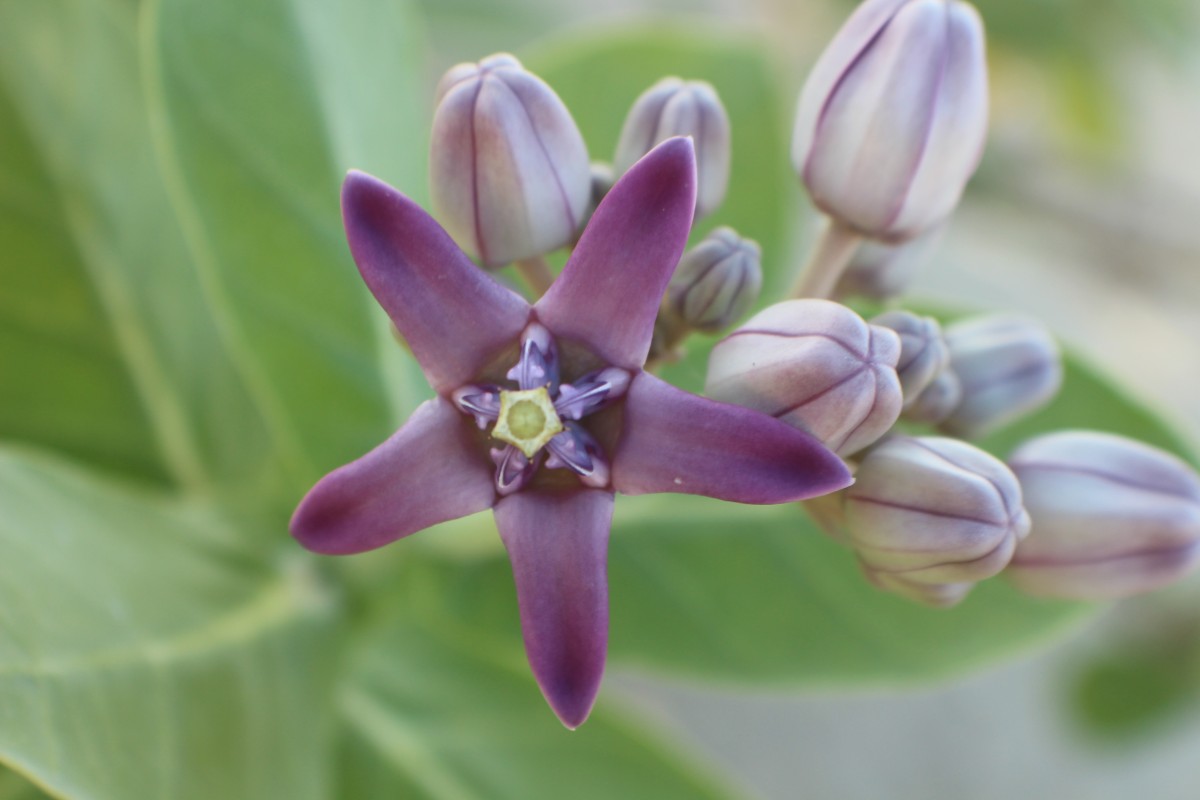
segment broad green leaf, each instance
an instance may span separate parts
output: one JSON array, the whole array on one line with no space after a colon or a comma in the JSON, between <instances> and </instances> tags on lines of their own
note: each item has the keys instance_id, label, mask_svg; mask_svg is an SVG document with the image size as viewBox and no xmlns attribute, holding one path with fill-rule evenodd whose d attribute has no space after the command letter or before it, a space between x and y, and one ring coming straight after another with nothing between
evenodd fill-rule
<instances>
[{"instance_id":1,"label":"broad green leaf","mask_svg":"<svg viewBox=\"0 0 1200 800\"><path fill-rule=\"evenodd\" d=\"M0 437L52 447L95 464L138 476L166 481L165 469L112 327L66 225L62 199L9 98L6 87L0 82L0 252L0 354ZM11 3L0 7L0 16L17 6Z\"/></svg>"},{"instance_id":2,"label":"broad green leaf","mask_svg":"<svg viewBox=\"0 0 1200 800\"><path fill-rule=\"evenodd\" d=\"M22 776L10 770L0 767L0 800L45 800L48 796L41 791L38 787L31 783Z\"/></svg>"},{"instance_id":3,"label":"broad green leaf","mask_svg":"<svg viewBox=\"0 0 1200 800\"><path fill-rule=\"evenodd\" d=\"M299 487L329 468L363 454L395 426L380 365L403 357L357 274L344 242L338 200L339 184L347 167L363 168L406 187L414 186L423 155L420 104L414 97L411 62L419 55L412 26L400 2L336 4L315 0L146 0L142 6L142 64L147 82L155 150L189 246L222 329L256 401L265 410L274 448L282 455ZM409 366L396 407L403 411L429 390Z\"/></svg>"},{"instance_id":4,"label":"broad green leaf","mask_svg":"<svg viewBox=\"0 0 1200 800\"><path fill-rule=\"evenodd\" d=\"M781 92L759 41L680 29L668 32L660 28L638 28L614 34L586 35L561 41L526 58L527 65L551 85L567 105L583 133L593 160L611 161L626 114L637 97L661 78L671 75L708 81L715 87L732 121L732 154L731 180L725 204L696 225L692 238L694 244L716 225L727 225L762 245L764 264L764 301L779 294L788 284L795 265L791 263L792 233L798 225L800 192L790 166L785 135L788 124L780 103ZM663 377L680 386L697 391L702 387L707 354L715 338L695 335L688 342L689 357L664 369Z\"/></svg>"},{"instance_id":5,"label":"broad green leaf","mask_svg":"<svg viewBox=\"0 0 1200 800\"><path fill-rule=\"evenodd\" d=\"M983 582L957 608L935 611L876 590L860 575L852 552L822 535L797 507L752 508L687 497L662 496L620 499L610 552L611 662L698 676L738 681L824 684L921 680L957 673L1037 644L1091 614L1092 606L1025 598L999 578ZM1168 428L1076 360L1068 358L1065 387L1058 400L1037 415L983 443L1002 458L1021 438L1064 427L1091 427L1128 435L1180 452L1181 444ZM481 620L476 636L496 647L519 647L520 637L510 569L503 554L445 568L439 590L448 605L447 619Z\"/></svg>"},{"instance_id":6,"label":"broad green leaf","mask_svg":"<svg viewBox=\"0 0 1200 800\"><path fill-rule=\"evenodd\" d=\"M252 558L239 543L245 534L205 507L185 505L97 480L42 457L0 451L0 540L8 566L0 581L0 760L60 797L121 800L136 798L323 798L325 796L333 635L331 599L313 578L308 561L279 565Z\"/></svg>"},{"instance_id":7,"label":"broad green leaf","mask_svg":"<svg viewBox=\"0 0 1200 800\"><path fill-rule=\"evenodd\" d=\"M470 639L456 639L450 633L404 621L377 628L369 645L354 660L350 676L339 696L345 731L341 743L340 796L347 798L401 797L446 800L493 800L570 797L574 800L620 798L710 798L727 796L701 767L685 763L624 716L602 705L578 731L566 732L545 703L525 665L494 660Z\"/></svg>"},{"instance_id":8,"label":"broad green leaf","mask_svg":"<svg viewBox=\"0 0 1200 800\"><path fill-rule=\"evenodd\" d=\"M248 494L260 494L277 481L278 465L269 466L263 427L218 336L198 280L150 155L150 137L137 67L134 9L108 0L49 0L37 3L7 3L0 7L0 66L20 118L46 170L44 184L57 203L38 233L70 242L81 268L73 269L76 293L93 292L113 333L112 338L167 469L175 482L193 491L232 486ZM68 398L70 413L102 430L109 420L91 417L88 381L95 368L49 385ZM39 293L36 276L22 302L39 310L52 334L60 314L71 314ZM31 364L23 381L38 387L47 386L46 378Z\"/></svg>"}]
</instances>

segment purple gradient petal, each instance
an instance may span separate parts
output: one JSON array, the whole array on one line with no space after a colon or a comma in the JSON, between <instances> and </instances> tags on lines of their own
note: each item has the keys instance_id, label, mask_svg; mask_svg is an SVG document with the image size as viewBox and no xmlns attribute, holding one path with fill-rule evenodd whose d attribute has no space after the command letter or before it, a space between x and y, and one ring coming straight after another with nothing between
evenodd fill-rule
<instances>
[{"instance_id":1,"label":"purple gradient petal","mask_svg":"<svg viewBox=\"0 0 1200 800\"><path fill-rule=\"evenodd\" d=\"M623 430L613 458L612 477L614 489L625 494L672 492L698 494L736 502L764 504L794 501L822 495L848 486L853 480L844 462L809 434L756 411L703 398L687 393L649 374L641 373L632 382L625 401Z\"/></svg>"},{"instance_id":2,"label":"purple gradient petal","mask_svg":"<svg viewBox=\"0 0 1200 800\"><path fill-rule=\"evenodd\" d=\"M496 524L509 554L515 581L528 661L546 699L565 726L573 730L586 720L594 703L604 671L608 630L606 555L613 508L613 493L602 490L584 490L554 493L529 489L501 500L495 507Z\"/></svg>"},{"instance_id":3,"label":"purple gradient petal","mask_svg":"<svg viewBox=\"0 0 1200 800\"><path fill-rule=\"evenodd\" d=\"M433 218L406 196L379 180L361 172L351 171L343 184L342 203L344 221L351 251L364 280L411 348L432 387L444 395L476 377L485 364L519 337L531 314L527 302L492 279L471 262Z\"/></svg>"},{"instance_id":4,"label":"purple gradient petal","mask_svg":"<svg viewBox=\"0 0 1200 800\"><path fill-rule=\"evenodd\" d=\"M535 307L538 318L557 335L583 342L607 363L632 370L640 368L647 357L655 319L666 287L684 249L694 213L696 193L696 166L691 140L672 137L653 149L628 171L601 202L557 281Z\"/></svg>"},{"instance_id":5,"label":"purple gradient petal","mask_svg":"<svg viewBox=\"0 0 1200 800\"><path fill-rule=\"evenodd\" d=\"M478 454L478 445L471 440L471 420L442 398L436 398L421 404L403 427L367 455L326 475L305 496L291 519L290 529L294 537L309 550L325 554L350 554L374 549L438 523L490 508L496 502L491 465Z\"/></svg>"}]
</instances>

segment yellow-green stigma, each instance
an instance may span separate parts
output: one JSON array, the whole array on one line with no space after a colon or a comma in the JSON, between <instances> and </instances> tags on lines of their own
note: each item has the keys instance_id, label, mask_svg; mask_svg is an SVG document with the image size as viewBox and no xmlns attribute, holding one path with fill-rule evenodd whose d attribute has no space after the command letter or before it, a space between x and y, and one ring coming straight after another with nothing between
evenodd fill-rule
<instances>
[{"instance_id":1,"label":"yellow-green stigma","mask_svg":"<svg viewBox=\"0 0 1200 800\"><path fill-rule=\"evenodd\" d=\"M491 434L495 438L513 445L521 451L527 458L531 458L564 428L556 412L546 386L528 390L501 391L498 418Z\"/></svg>"}]
</instances>

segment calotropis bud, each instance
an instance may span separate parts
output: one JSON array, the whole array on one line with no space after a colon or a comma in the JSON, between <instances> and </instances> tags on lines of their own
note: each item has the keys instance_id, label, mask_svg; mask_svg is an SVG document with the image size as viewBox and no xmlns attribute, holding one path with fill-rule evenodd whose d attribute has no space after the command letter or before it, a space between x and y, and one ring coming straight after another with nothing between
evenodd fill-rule
<instances>
[{"instance_id":1,"label":"calotropis bud","mask_svg":"<svg viewBox=\"0 0 1200 800\"><path fill-rule=\"evenodd\" d=\"M731 136L728 116L714 88L705 81L684 81L676 77L668 77L661 80L637 98L624 123L617 146L613 167L616 175L621 175L656 145L673 136L691 136L694 141L697 164L697 197L695 215L698 219L716 209L724 199L729 178L731 153Z\"/></svg>"},{"instance_id":2,"label":"calotropis bud","mask_svg":"<svg viewBox=\"0 0 1200 800\"><path fill-rule=\"evenodd\" d=\"M817 207L846 226L874 238L897 240L912 237L940 222L953 210L981 155L986 132L988 97L983 27L976 9L958 0L867 0L853 13L817 61L801 93L792 146L793 163Z\"/></svg>"},{"instance_id":3,"label":"calotropis bud","mask_svg":"<svg viewBox=\"0 0 1200 800\"><path fill-rule=\"evenodd\" d=\"M436 215L462 248L490 267L545 254L570 242L587 209L591 192L591 174L585 143L568 110L553 90L508 54L496 54L476 64L464 63L451 68L439 82L432 136L430 165L431 199Z\"/></svg>"},{"instance_id":4,"label":"calotropis bud","mask_svg":"<svg viewBox=\"0 0 1200 800\"><path fill-rule=\"evenodd\" d=\"M1041 407L1054 397L1062 383L1063 371L1059 348L1050 333L1038 322L1006 313L965 319L946 326L944 336L950 352L950 367L961 383L962 397L951 413L938 426L944 432L964 438L978 438Z\"/></svg>"},{"instance_id":5,"label":"calotropis bud","mask_svg":"<svg viewBox=\"0 0 1200 800\"><path fill-rule=\"evenodd\" d=\"M926 261L941 239L946 225L937 225L925 233L908 240L897 242L887 242L864 239L856 249L841 274L833 293L833 298L862 297L882 301L890 300L904 293L912 282L922 264Z\"/></svg>"},{"instance_id":6,"label":"calotropis bud","mask_svg":"<svg viewBox=\"0 0 1200 800\"><path fill-rule=\"evenodd\" d=\"M715 399L757 409L811 433L840 455L849 456L874 442L891 428L900 413L902 396L895 368L900 352L900 338L890 329L870 325L847 307L826 300L804 299L783 302L764 309L714 346L710 356L705 391Z\"/></svg>"},{"instance_id":7,"label":"calotropis bud","mask_svg":"<svg viewBox=\"0 0 1200 800\"><path fill-rule=\"evenodd\" d=\"M1016 477L1000 460L966 442L940 437L889 437L867 453L855 474L855 484L845 491L844 519L848 540L857 553L869 578L880 586L935 605L955 603L973 583L995 575L1008 564L1018 541L1028 533L1030 522L1022 503L1022 491Z\"/></svg>"},{"instance_id":8,"label":"calotropis bud","mask_svg":"<svg viewBox=\"0 0 1200 800\"><path fill-rule=\"evenodd\" d=\"M1021 483L1032 524L1030 536L1021 543L1006 573L1021 590L1034 595L1079 599L1119 598L1156 589L1179 579L1200 564L1200 475L1181 459L1143 443L1116 435L1086 431L1066 431L1045 435L1024 443L1008 460Z\"/></svg>"},{"instance_id":9,"label":"calotropis bud","mask_svg":"<svg viewBox=\"0 0 1200 800\"><path fill-rule=\"evenodd\" d=\"M949 352L943 339L940 325L935 318L919 316L904 310L892 310L877 316L870 323L888 328L900 335L901 353L896 367L904 397L903 408L908 409L949 363Z\"/></svg>"},{"instance_id":10,"label":"calotropis bud","mask_svg":"<svg viewBox=\"0 0 1200 800\"><path fill-rule=\"evenodd\" d=\"M933 380L902 412L902 418L911 422L935 425L947 418L958 405L962 397L961 383L952 369L947 368L938 374Z\"/></svg>"},{"instance_id":11,"label":"calotropis bud","mask_svg":"<svg viewBox=\"0 0 1200 800\"><path fill-rule=\"evenodd\" d=\"M758 297L762 284L761 249L755 241L741 238L731 227L720 227L711 232L701 243L684 254L667 288L668 309L690 328L711 333L725 329L745 314Z\"/></svg>"}]
</instances>

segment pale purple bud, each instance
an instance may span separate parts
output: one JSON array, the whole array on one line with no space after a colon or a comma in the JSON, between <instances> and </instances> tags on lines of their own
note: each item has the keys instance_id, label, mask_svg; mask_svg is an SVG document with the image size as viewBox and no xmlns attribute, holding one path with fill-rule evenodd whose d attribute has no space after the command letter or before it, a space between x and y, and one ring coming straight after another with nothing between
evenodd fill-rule
<instances>
[{"instance_id":1,"label":"pale purple bud","mask_svg":"<svg viewBox=\"0 0 1200 800\"><path fill-rule=\"evenodd\" d=\"M923 317L904 310L892 310L877 316L871 320L871 324L888 328L900 335L901 353L896 367L904 398L903 408L909 408L918 397L949 364L949 351L943 339L941 328L937 320L931 317Z\"/></svg>"},{"instance_id":2,"label":"pale purple bud","mask_svg":"<svg viewBox=\"0 0 1200 800\"><path fill-rule=\"evenodd\" d=\"M962 397L949 416L938 427L946 433L964 438L979 438L1043 406L1053 398L1061 386L1063 373L1060 351L1052 336L1041 324L1020 316L998 314L966 319L946 326L944 335L951 357L950 367L961 382Z\"/></svg>"},{"instance_id":3,"label":"pale purple bud","mask_svg":"<svg viewBox=\"0 0 1200 800\"><path fill-rule=\"evenodd\" d=\"M695 215L698 219L716 209L724 199L730 173L731 143L730 123L726 112L714 88L705 81L684 81L676 77L668 77L661 80L637 98L625 120L618 142L613 167L615 174L620 176L656 145L674 136L691 136L694 142L697 166L697 197Z\"/></svg>"},{"instance_id":4,"label":"pale purple bud","mask_svg":"<svg viewBox=\"0 0 1200 800\"><path fill-rule=\"evenodd\" d=\"M923 583L907 580L900 576L884 572L876 572L860 562L860 566L867 579L877 588L926 605L936 607L949 607L961 602L974 586L975 582L933 583Z\"/></svg>"},{"instance_id":5,"label":"pale purple bud","mask_svg":"<svg viewBox=\"0 0 1200 800\"><path fill-rule=\"evenodd\" d=\"M707 394L715 399L762 411L810 433L841 456L851 455L874 442L891 428L900 413L902 396L895 368L900 352L900 339L892 330L868 324L849 308L824 299L801 299L782 302L764 309L714 346L710 356L706 385Z\"/></svg>"},{"instance_id":6,"label":"pale purple bud","mask_svg":"<svg viewBox=\"0 0 1200 800\"><path fill-rule=\"evenodd\" d=\"M461 247L491 267L547 253L571 242L587 208L591 191L591 173L584 141L568 110L552 89L507 54L496 54L476 64L459 64L447 72L438 86L432 136L430 165L431 199L437 216Z\"/></svg>"},{"instance_id":7,"label":"pale purple bud","mask_svg":"<svg viewBox=\"0 0 1200 800\"><path fill-rule=\"evenodd\" d=\"M667 297L669 306L675 315L694 329L711 333L723 330L742 317L757 299L762 286L761 249L755 241L741 238L731 227L720 227L711 232L701 243L684 254L668 286Z\"/></svg>"},{"instance_id":8,"label":"pale purple bud","mask_svg":"<svg viewBox=\"0 0 1200 800\"><path fill-rule=\"evenodd\" d=\"M817 61L801 93L792 146L793 163L817 207L845 225L873 238L896 240L914 237L945 219L956 206L963 189L979 162L986 133L988 97L983 26L975 8L957 0L867 0L853 13Z\"/></svg>"},{"instance_id":9,"label":"pale purple bud","mask_svg":"<svg viewBox=\"0 0 1200 800\"><path fill-rule=\"evenodd\" d=\"M1033 525L1030 536L1019 546L1007 573L1020 589L1034 595L1079 599L1119 598L1153 590L1178 580L1200 564L1200 475L1181 459L1144 443L1111 434L1086 431L1065 431L1042 436L1025 443L1012 454L1008 463L1019 478Z\"/></svg>"},{"instance_id":10,"label":"pale purple bud","mask_svg":"<svg viewBox=\"0 0 1200 800\"><path fill-rule=\"evenodd\" d=\"M889 437L866 454L855 474L855 483L846 492L844 515L847 536L869 576L880 585L915 584L930 586L976 582L996 574L1008 564L1017 543L1029 531L1029 517L1023 507L1021 487L1012 472L999 460L984 451L959 440L937 437ZM945 587L933 595L955 594Z\"/></svg>"},{"instance_id":11,"label":"pale purple bud","mask_svg":"<svg viewBox=\"0 0 1200 800\"><path fill-rule=\"evenodd\" d=\"M921 266L940 242L947 225L940 224L913 238L898 242L886 242L868 239L862 240L838 279L833 296L839 298L858 296L881 301L885 301L902 295L908 288Z\"/></svg>"},{"instance_id":12,"label":"pale purple bud","mask_svg":"<svg viewBox=\"0 0 1200 800\"><path fill-rule=\"evenodd\" d=\"M961 401L962 391L961 383L952 369L947 368L937 375L933 380L902 413L903 419L912 422L935 425L950 415Z\"/></svg>"}]
</instances>

